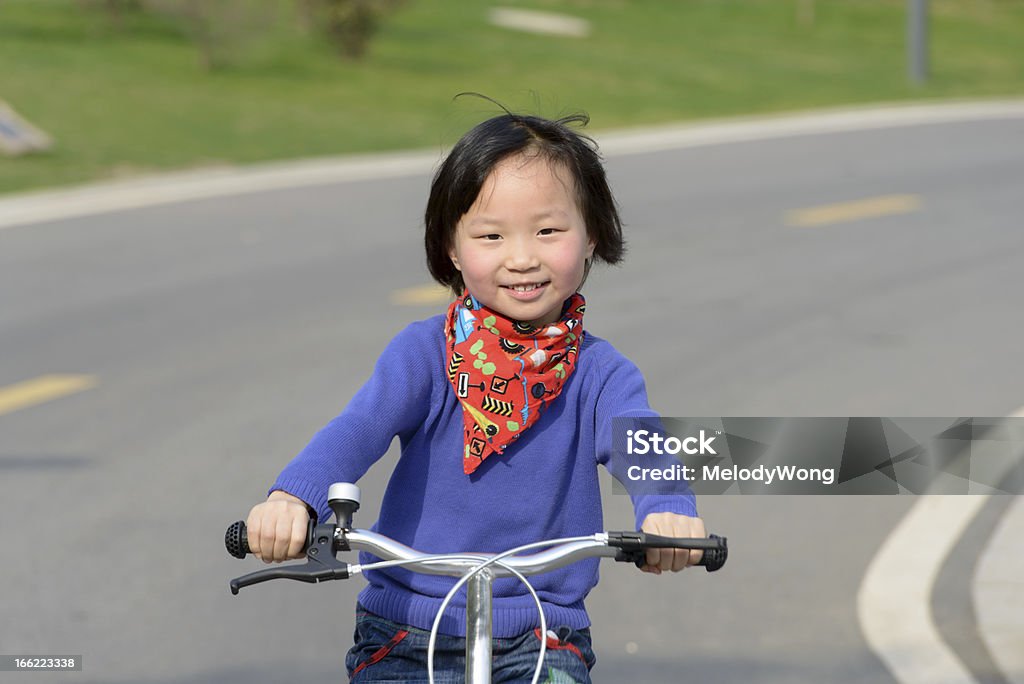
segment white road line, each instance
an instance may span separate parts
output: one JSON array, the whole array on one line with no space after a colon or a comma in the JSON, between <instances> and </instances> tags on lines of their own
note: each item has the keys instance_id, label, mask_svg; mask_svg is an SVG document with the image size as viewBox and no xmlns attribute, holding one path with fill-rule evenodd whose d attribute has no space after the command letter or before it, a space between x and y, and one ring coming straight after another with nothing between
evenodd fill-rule
<instances>
[{"instance_id":1,"label":"white road line","mask_svg":"<svg viewBox=\"0 0 1024 684\"><path fill-rule=\"evenodd\" d=\"M974 679L942 639L931 619L930 599L934 583L947 556L969 523L988 499L984 496L936 496L922 497L885 541L870 565L858 593L858 612L862 630L869 644L899 682L906 684L975 684Z\"/></svg>"},{"instance_id":2,"label":"white road line","mask_svg":"<svg viewBox=\"0 0 1024 684\"><path fill-rule=\"evenodd\" d=\"M901 684L976 684L976 680L943 640L932 620L930 604L935 582L948 556L967 527L988 500L990 495L953 496L923 495L884 542L869 566L858 593L858 614L862 631L870 646ZM1024 416L1024 407L1011 415Z\"/></svg>"},{"instance_id":3,"label":"white road line","mask_svg":"<svg viewBox=\"0 0 1024 684\"><path fill-rule=\"evenodd\" d=\"M405 176L430 173L444 155L441 150L318 159L159 175L132 181L101 183L0 198L0 229L151 206L282 189ZM796 136L943 123L1024 118L1024 100L1008 100L879 106L838 110L825 110L786 115L682 124L595 134L606 157Z\"/></svg>"},{"instance_id":4,"label":"white road line","mask_svg":"<svg viewBox=\"0 0 1024 684\"><path fill-rule=\"evenodd\" d=\"M1016 684L1024 684L1024 582L1024 553L1020 550L1024 541L1024 498L1015 496L1015 500L1004 515L979 561L974 581L973 598L980 635L996 664L1009 682Z\"/></svg>"}]
</instances>

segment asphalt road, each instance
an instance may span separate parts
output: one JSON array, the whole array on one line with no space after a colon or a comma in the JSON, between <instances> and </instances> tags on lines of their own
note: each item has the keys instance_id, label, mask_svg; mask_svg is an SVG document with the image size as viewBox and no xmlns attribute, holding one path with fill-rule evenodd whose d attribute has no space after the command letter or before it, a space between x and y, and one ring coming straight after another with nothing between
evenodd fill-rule
<instances>
[{"instance_id":1,"label":"asphalt road","mask_svg":"<svg viewBox=\"0 0 1024 684\"><path fill-rule=\"evenodd\" d=\"M222 530L262 497L278 471L318 428L337 413L365 378L386 341L411 320L433 315L442 305L396 306L393 291L427 284L419 227L429 179L413 176L205 200L0 230L0 388L51 373L88 374L94 388L0 415L2 653L82 653L82 674L32 674L32 682L138 683L341 681L360 581L320 585L273 583L230 596L227 579L258 567L223 554ZM623 267L595 270L587 287L587 329L613 342L645 371L652 405L669 416L967 416L1004 415L1024 405L1024 368L1019 361L1024 253L1024 120L939 125L807 136L613 157L607 165L626 221L631 250ZM732 553L726 571L652 577L609 562L589 603L595 625L598 682L892 682L859 631L854 598L867 565L887 533L914 502L910 497L720 497L699 501L709 528L729 536ZM898 211L805 227L791 226L794 210L894 195L912 198ZM971 563L945 568L935 613L966 624ZM356 522L370 526L393 453L362 481L365 505ZM631 519L627 499L608 494L606 527L623 528Z\"/></svg>"}]
</instances>

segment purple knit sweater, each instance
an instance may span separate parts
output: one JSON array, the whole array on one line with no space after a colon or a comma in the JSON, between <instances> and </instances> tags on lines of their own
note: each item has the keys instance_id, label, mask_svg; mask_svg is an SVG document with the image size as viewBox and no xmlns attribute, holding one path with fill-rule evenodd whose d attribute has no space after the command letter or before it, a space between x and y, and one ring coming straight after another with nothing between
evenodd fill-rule
<instances>
[{"instance_id":1,"label":"purple knit sweater","mask_svg":"<svg viewBox=\"0 0 1024 684\"><path fill-rule=\"evenodd\" d=\"M374 529L422 552L498 552L538 540L592 534L603 529L597 465L602 464L622 483L628 464L621 456L612 457L612 418L619 416L655 416L648 404L643 378L637 367L603 340L586 333L575 369L558 397L532 426L501 455L492 455L471 475L463 474L463 419L461 407L445 375L444 315L410 324L391 341L377 362L374 373L339 416L322 429L280 475L271 490L283 490L307 502L323 521L332 516L325 497L333 482L356 482L388 449L395 435L401 440L401 456L389 482ZM401 623L429 630L443 598L456 579L418 574L399 568L365 572L368 583L359 600L368 610ZM583 600L598 580L598 558L530 578L542 599L549 625L589 626ZM540 625L534 602L524 587L515 579L498 579L494 584L493 636L510 638ZM637 527L650 512L668 512L697 516L694 498L689 491L678 494L633 494ZM464 593L450 603L440 626L444 634L465 635ZM373 562L365 553L360 562Z\"/></svg>"}]
</instances>

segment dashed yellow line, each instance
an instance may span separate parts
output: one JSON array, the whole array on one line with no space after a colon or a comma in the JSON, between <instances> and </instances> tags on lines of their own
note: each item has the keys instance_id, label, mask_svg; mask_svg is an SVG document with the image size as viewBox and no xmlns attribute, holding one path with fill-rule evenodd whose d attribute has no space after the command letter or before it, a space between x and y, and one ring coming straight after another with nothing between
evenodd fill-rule
<instances>
[{"instance_id":1,"label":"dashed yellow line","mask_svg":"<svg viewBox=\"0 0 1024 684\"><path fill-rule=\"evenodd\" d=\"M41 376L5 387L0 387L0 415L36 405L95 387L98 383L97 377L88 375L72 375L53 374Z\"/></svg>"},{"instance_id":2,"label":"dashed yellow line","mask_svg":"<svg viewBox=\"0 0 1024 684\"><path fill-rule=\"evenodd\" d=\"M452 300L452 295L448 289L436 284L429 284L395 291L391 295L391 302L396 305L413 306L447 304Z\"/></svg>"},{"instance_id":3,"label":"dashed yellow line","mask_svg":"<svg viewBox=\"0 0 1024 684\"><path fill-rule=\"evenodd\" d=\"M923 203L919 195L900 194L874 197L855 201L806 208L790 211L786 217L786 225L793 227L815 227L878 217L911 213L920 209Z\"/></svg>"}]
</instances>

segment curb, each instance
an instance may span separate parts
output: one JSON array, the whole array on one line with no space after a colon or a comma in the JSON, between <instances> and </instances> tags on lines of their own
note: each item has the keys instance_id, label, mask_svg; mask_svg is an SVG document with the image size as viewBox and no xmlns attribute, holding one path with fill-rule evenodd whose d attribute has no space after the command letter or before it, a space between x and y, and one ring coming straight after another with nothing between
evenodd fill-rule
<instances>
[{"instance_id":1,"label":"curb","mask_svg":"<svg viewBox=\"0 0 1024 684\"><path fill-rule=\"evenodd\" d=\"M444 150L403 152L279 162L240 167L161 174L135 180L97 183L0 197L0 229L168 204L292 188L320 186L363 180L383 179L430 173L443 157ZM594 133L606 157L797 136L957 122L1024 119L1024 99L883 105L838 109L830 109L757 117L746 117Z\"/></svg>"}]
</instances>

